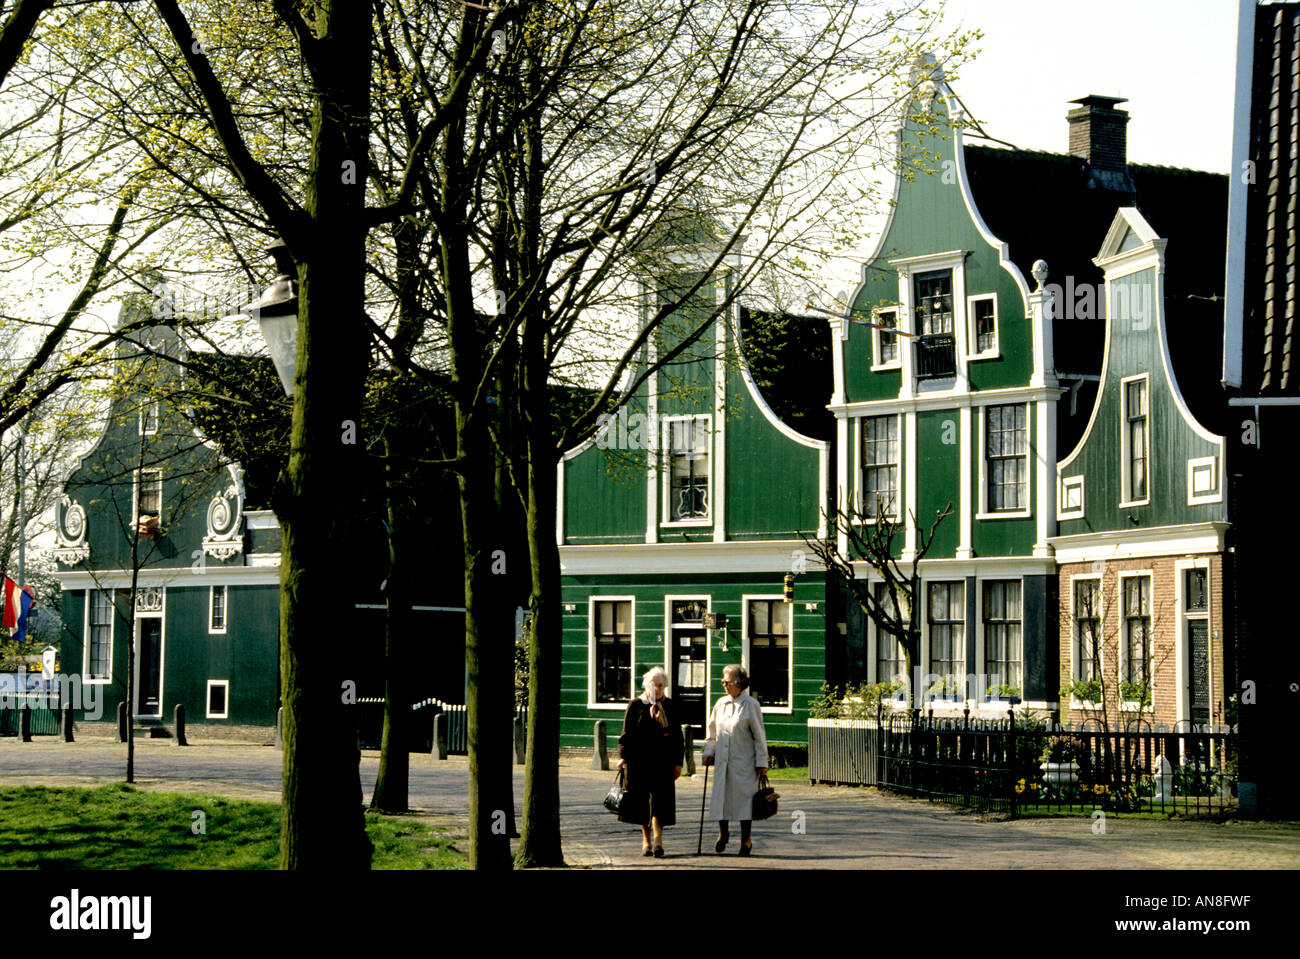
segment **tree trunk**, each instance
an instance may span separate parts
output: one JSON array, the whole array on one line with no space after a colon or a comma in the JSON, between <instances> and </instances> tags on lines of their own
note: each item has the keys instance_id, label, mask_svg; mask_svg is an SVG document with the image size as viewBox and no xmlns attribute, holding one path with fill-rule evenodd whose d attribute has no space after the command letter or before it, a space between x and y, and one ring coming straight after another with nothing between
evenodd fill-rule
<instances>
[{"instance_id":1,"label":"tree trunk","mask_svg":"<svg viewBox=\"0 0 1300 959\"><path fill-rule=\"evenodd\" d=\"M367 4L322 0L315 7L313 29L330 69L317 71L306 209L311 219L306 249L294 250L299 263L298 359L289 464L275 501L283 531L280 620L281 677L284 718L281 866L286 869L368 869L373 848L366 837L355 722L349 703L355 700L355 677L348 673L356 616L340 574L355 557L355 524L364 446L358 434L370 339L363 319L366 227L364 209L369 127L371 11Z\"/></svg>"},{"instance_id":2,"label":"tree trunk","mask_svg":"<svg viewBox=\"0 0 1300 959\"><path fill-rule=\"evenodd\" d=\"M409 807L409 761L411 717L407 658L412 626L412 591L409 587L405 545L407 525L393 461L393 445L387 438L384 444L389 542L389 570L386 594L387 604L385 623L385 701L380 763L371 808L390 813L405 812Z\"/></svg>"}]
</instances>

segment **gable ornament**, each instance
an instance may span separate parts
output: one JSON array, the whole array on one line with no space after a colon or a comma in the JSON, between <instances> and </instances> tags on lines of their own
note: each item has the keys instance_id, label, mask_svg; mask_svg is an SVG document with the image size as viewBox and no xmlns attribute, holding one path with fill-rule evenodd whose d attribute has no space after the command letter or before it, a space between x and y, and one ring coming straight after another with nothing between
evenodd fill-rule
<instances>
[{"instance_id":1,"label":"gable ornament","mask_svg":"<svg viewBox=\"0 0 1300 959\"><path fill-rule=\"evenodd\" d=\"M73 565L89 558L90 550L87 541L87 523L84 508L66 493L62 495L56 523L56 546L53 551L57 562L66 565Z\"/></svg>"},{"instance_id":2,"label":"gable ornament","mask_svg":"<svg viewBox=\"0 0 1300 959\"><path fill-rule=\"evenodd\" d=\"M242 500L233 484L214 496L208 506L206 522L206 534L201 543L205 553L221 561L227 560L241 552L243 547L240 525L242 518Z\"/></svg>"}]
</instances>

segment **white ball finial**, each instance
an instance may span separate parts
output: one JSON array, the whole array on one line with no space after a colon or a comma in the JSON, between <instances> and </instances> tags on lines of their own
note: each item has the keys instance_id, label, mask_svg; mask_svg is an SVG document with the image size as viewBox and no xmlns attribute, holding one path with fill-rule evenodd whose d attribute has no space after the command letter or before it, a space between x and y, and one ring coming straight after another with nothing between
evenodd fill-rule
<instances>
[{"instance_id":1,"label":"white ball finial","mask_svg":"<svg viewBox=\"0 0 1300 959\"><path fill-rule=\"evenodd\" d=\"M1037 289L1042 291L1044 282L1048 275L1048 265L1044 260L1040 259L1034 262L1031 269L1032 276L1036 281L1038 285Z\"/></svg>"}]
</instances>

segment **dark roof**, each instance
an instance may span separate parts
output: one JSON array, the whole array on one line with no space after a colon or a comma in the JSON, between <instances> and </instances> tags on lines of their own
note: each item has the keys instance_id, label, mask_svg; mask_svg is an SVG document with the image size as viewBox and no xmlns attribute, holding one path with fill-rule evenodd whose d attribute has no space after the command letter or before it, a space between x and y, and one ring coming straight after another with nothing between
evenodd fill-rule
<instances>
[{"instance_id":1,"label":"dark roof","mask_svg":"<svg viewBox=\"0 0 1300 959\"><path fill-rule=\"evenodd\" d=\"M1133 191L1107 189L1092 176L1087 160L1069 155L968 145L964 150L973 198L990 231L1009 245L1009 254L1032 288L1031 266L1037 258L1048 262L1048 284L1092 284L1100 292L1104 275L1093 263L1119 206L1136 206L1158 234L1168 240L1166 267L1166 305L1171 356L1182 393L1202 424L1211 425L1219 408L1212 400L1200 386L1203 382L1218 390L1218 355L1205 344L1221 342L1225 259L1228 177L1223 175L1178 168L1130 163L1128 169ZM1104 321L1075 318L1062 303L1053 327L1055 362L1060 373L1099 374L1104 347Z\"/></svg>"},{"instance_id":2,"label":"dark roof","mask_svg":"<svg viewBox=\"0 0 1300 959\"><path fill-rule=\"evenodd\" d=\"M1300 190L1300 124L1295 117L1294 92L1300 78L1300 4L1257 6L1251 100L1249 156L1256 174L1247 205L1242 395L1300 395L1300 376L1295 364L1297 299L1295 251L1295 221Z\"/></svg>"}]
</instances>

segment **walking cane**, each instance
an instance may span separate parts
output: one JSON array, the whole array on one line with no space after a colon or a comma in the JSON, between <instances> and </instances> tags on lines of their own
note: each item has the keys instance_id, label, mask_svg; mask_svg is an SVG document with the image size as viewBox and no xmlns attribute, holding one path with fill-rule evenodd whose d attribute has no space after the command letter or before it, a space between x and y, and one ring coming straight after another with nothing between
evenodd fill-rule
<instances>
[{"instance_id":1,"label":"walking cane","mask_svg":"<svg viewBox=\"0 0 1300 959\"><path fill-rule=\"evenodd\" d=\"M709 766L705 764L705 770L704 789L702 797L700 821L699 833L699 837L697 841L697 856L702 855L702 838L705 809L705 804L707 800L707 795Z\"/></svg>"}]
</instances>

